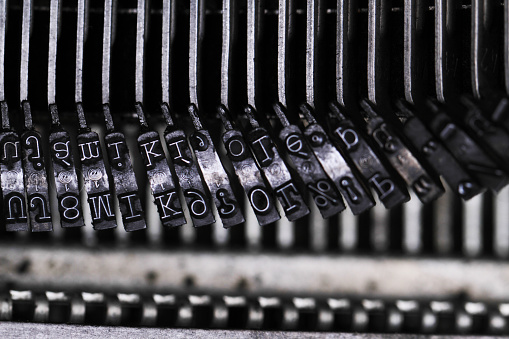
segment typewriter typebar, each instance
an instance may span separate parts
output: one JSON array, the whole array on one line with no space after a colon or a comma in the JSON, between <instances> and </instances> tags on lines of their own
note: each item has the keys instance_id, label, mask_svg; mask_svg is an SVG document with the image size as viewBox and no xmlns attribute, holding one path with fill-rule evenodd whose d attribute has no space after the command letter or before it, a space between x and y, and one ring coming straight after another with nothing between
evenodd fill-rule
<instances>
[{"instance_id":1,"label":"typewriter typebar","mask_svg":"<svg viewBox=\"0 0 509 339\"><path fill-rule=\"evenodd\" d=\"M77 333L148 338L161 336L260 337L327 337L329 332L344 332L345 337L419 335L509 335L509 326L509 88L509 0L79 0L0 0L0 333L4 338L50 333L70 337Z\"/></svg>"}]
</instances>

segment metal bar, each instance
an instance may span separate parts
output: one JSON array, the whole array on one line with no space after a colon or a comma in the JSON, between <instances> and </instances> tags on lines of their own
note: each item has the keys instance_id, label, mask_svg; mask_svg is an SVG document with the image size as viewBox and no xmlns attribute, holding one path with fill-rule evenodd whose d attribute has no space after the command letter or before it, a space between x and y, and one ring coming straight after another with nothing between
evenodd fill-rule
<instances>
[{"instance_id":1,"label":"metal bar","mask_svg":"<svg viewBox=\"0 0 509 339\"><path fill-rule=\"evenodd\" d=\"M83 78L83 55L85 32L85 4L86 0L78 0L77 15L77 26L76 49L76 54L75 93L75 102L78 103L82 102Z\"/></svg>"},{"instance_id":2,"label":"metal bar","mask_svg":"<svg viewBox=\"0 0 509 339\"><path fill-rule=\"evenodd\" d=\"M277 58L278 72L277 76L278 86L278 101L285 107L287 106L286 87L286 81L288 72L287 65L288 60L286 56L288 52L288 39L290 28L290 20L289 16L290 8L289 0L279 0L278 19L278 54Z\"/></svg>"},{"instance_id":3,"label":"metal bar","mask_svg":"<svg viewBox=\"0 0 509 339\"><path fill-rule=\"evenodd\" d=\"M162 102L170 105L170 55L171 33L171 21L172 11L171 0L163 0L162 7L162 42L161 75L162 97Z\"/></svg>"},{"instance_id":4,"label":"metal bar","mask_svg":"<svg viewBox=\"0 0 509 339\"><path fill-rule=\"evenodd\" d=\"M382 85L380 82L383 78L382 74L383 72L383 40L383 34L386 17L384 12L385 6L383 0L374 0L368 2L368 35L367 58L367 76L368 98L373 104L379 104L376 100L382 97Z\"/></svg>"},{"instance_id":5,"label":"metal bar","mask_svg":"<svg viewBox=\"0 0 509 339\"><path fill-rule=\"evenodd\" d=\"M199 52L201 45L202 31L201 26L203 18L203 7L203 1L197 0L190 0L190 9L189 44L189 87L190 103L195 105L197 109L199 108L198 87Z\"/></svg>"},{"instance_id":6,"label":"metal bar","mask_svg":"<svg viewBox=\"0 0 509 339\"><path fill-rule=\"evenodd\" d=\"M306 8L306 78L305 82L306 86L306 103L315 109L315 80L316 74L315 70L316 66L317 44L317 33L319 29L318 25L319 23L319 10L320 0L308 0Z\"/></svg>"},{"instance_id":7,"label":"metal bar","mask_svg":"<svg viewBox=\"0 0 509 339\"><path fill-rule=\"evenodd\" d=\"M404 81L405 99L410 103L415 104L415 97L422 94L422 77L421 70L424 66L422 59L423 46L424 42L421 37L422 33L424 17L424 2L421 0L405 0L404 7Z\"/></svg>"},{"instance_id":8,"label":"metal bar","mask_svg":"<svg viewBox=\"0 0 509 339\"><path fill-rule=\"evenodd\" d=\"M504 9L503 7L504 13L504 66L505 82L506 92L509 96L509 0L505 0L504 3Z\"/></svg>"},{"instance_id":9,"label":"metal bar","mask_svg":"<svg viewBox=\"0 0 509 339\"><path fill-rule=\"evenodd\" d=\"M31 32L32 10L32 0L23 0L22 15L22 25L21 50L20 73L20 102L26 101L28 98L28 76L29 66L28 68L29 60L29 43Z\"/></svg>"},{"instance_id":10,"label":"metal bar","mask_svg":"<svg viewBox=\"0 0 509 339\"><path fill-rule=\"evenodd\" d=\"M228 104L229 94L229 87L230 65L231 41L231 27L232 29L231 14L232 9L231 6L231 0L223 0L222 5L222 43L221 66L221 104L225 106L228 110L229 106Z\"/></svg>"},{"instance_id":11,"label":"metal bar","mask_svg":"<svg viewBox=\"0 0 509 339\"><path fill-rule=\"evenodd\" d=\"M113 6L113 0L105 0L104 3L103 43L102 50L102 104L108 104L110 100L110 77L111 57L112 35L112 28ZM84 0L78 0L81 1L86 1Z\"/></svg>"},{"instance_id":12,"label":"metal bar","mask_svg":"<svg viewBox=\"0 0 509 339\"><path fill-rule=\"evenodd\" d=\"M5 101L5 38L7 22L7 12L8 0L0 0L0 102Z\"/></svg>"},{"instance_id":13,"label":"metal bar","mask_svg":"<svg viewBox=\"0 0 509 339\"><path fill-rule=\"evenodd\" d=\"M257 55L257 39L260 29L260 7L261 1L255 0L247 0L247 94L248 104L254 109L256 109L256 69L255 62Z\"/></svg>"},{"instance_id":14,"label":"metal bar","mask_svg":"<svg viewBox=\"0 0 509 339\"><path fill-rule=\"evenodd\" d=\"M56 92L56 72L57 50L57 45L59 32L60 18L60 0L50 0L49 25L49 37L48 60L48 89L47 87L48 92L47 95L48 105L55 104Z\"/></svg>"},{"instance_id":15,"label":"metal bar","mask_svg":"<svg viewBox=\"0 0 509 339\"><path fill-rule=\"evenodd\" d=\"M485 0L472 0L471 13L471 76L472 90L475 98L480 99L485 92L497 87L498 69L498 63L500 59L498 56L499 51L498 26L495 19L497 9L502 6L495 1Z\"/></svg>"},{"instance_id":16,"label":"metal bar","mask_svg":"<svg viewBox=\"0 0 509 339\"><path fill-rule=\"evenodd\" d=\"M146 20L146 0L137 0L137 19L136 42L136 47L135 82L135 101L141 103L143 102L143 88L144 66L144 52L145 42Z\"/></svg>"},{"instance_id":17,"label":"metal bar","mask_svg":"<svg viewBox=\"0 0 509 339\"><path fill-rule=\"evenodd\" d=\"M342 106L346 106L350 97L356 90L352 84L351 68L352 58L352 44L355 40L355 22L357 6L357 1L345 0L337 0L336 21L336 101Z\"/></svg>"}]
</instances>

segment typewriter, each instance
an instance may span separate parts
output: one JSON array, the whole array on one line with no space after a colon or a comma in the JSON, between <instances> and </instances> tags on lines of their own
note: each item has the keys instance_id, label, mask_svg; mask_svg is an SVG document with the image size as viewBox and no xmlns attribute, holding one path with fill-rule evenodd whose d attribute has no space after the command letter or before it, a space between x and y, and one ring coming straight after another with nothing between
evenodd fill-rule
<instances>
[{"instance_id":1,"label":"typewriter","mask_svg":"<svg viewBox=\"0 0 509 339\"><path fill-rule=\"evenodd\" d=\"M0 0L0 179L2 210L0 221L0 326L1 338L34 337L236 337L240 338L307 337L366 337L507 335L509 331L509 102L509 1L497 0L121 0Z\"/></svg>"}]
</instances>

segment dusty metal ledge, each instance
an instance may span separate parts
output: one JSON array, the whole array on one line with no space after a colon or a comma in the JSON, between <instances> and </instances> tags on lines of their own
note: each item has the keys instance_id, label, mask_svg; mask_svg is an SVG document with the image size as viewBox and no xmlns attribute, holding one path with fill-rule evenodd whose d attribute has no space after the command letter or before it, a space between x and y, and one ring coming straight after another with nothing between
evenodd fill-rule
<instances>
[{"instance_id":1,"label":"dusty metal ledge","mask_svg":"<svg viewBox=\"0 0 509 339\"><path fill-rule=\"evenodd\" d=\"M28 247L4 245L0 250L0 282L12 288L50 288L96 290L161 291L184 290L221 291L229 293L245 293L310 294L414 297L439 298L463 293L471 299L494 300L509 300L509 263L500 261L447 259L428 259L329 255L301 255L254 253L177 251L147 250L139 248L128 250L69 248Z\"/></svg>"}]
</instances>

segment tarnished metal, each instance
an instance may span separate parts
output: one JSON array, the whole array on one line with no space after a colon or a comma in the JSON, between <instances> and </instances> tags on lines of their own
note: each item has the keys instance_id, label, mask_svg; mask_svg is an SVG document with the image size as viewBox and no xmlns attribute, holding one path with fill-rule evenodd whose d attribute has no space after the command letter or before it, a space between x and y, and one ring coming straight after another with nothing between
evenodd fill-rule
<instances>
[{"instance_id":1,"label":"tarnished metal","mask_svg":"<svg viewBox=\"0 0 509 339\"><path fill-rule=\"evenodd\" d=\"M103 156L98 134L85 126L81 130L77 137L79 156L82 168L81 169L84 180L84 184L88 197L88 202L90 206L93 227L97 230L107 229L116 227L113 200L113 194L109 184L109 177L104 164ZM84 116L82 105L78 102L77 106L78 116Z\"/></svg>"},{"instance_id":2,"label":"tarnished metal","mask_svg":"<svg viewBox=\"0 0 509 339\"><path fill-rule=\"evenodd\" d=\"M375 203L368 189L362 180L358 178L356 173L353 172L343 156L330 141L328 136L322 126L318 124L314 117L310 107L303 105L301 111L309 124L304 130L304 134L308 142L321 165L338 190L344 197L353 213L357 215L372 208Z\"/></svg>"},{"instance_id":3,"label":"tarnished metal","mask_svg":"<svg viewBox=\"0 0 509 339\"><path fill-rule=\"evenodd\" d=\"M47 231L53 230L49 201L48 189L49 190L43 152L42 141L40 133L36 131L32 123L32 115L29 102L27 101L28 95L28 67L29 45L32 17L32 2L28 0L23 1L22 20L22 27L21 62L20 93L21 109L24 116L24 123L25 129L21 136L21 146L23 158L24 178L28 208L29 220L32 232Z\"/></svg>"},{"instance_id":4,"label":"tarnished metal","mask_svg":"<svg viewBox=\"0 0 509 339\"><path fill-rule=\"evenodd\" d=\"M90 207L92 223L95 230L103 230L117 227L114 209L113 192L110 187L109 175L106 169L98 134L90 129L87 123L82 103L77 100L76 107L80 130L77 138L79 159L81 166L81 171L83 178L88 201ZM83 47L85 39L85 27L79 27L84 24L87 10L85 0L80 0L78 4L76 47L76 51L77 55L76 60L75 99L81 99L82 95L81 90L83 81L81 68L83 67Z\"/></svg>"},{"instance_id":5,"label":"tarnished metal","mask_svg":"<svg viewBox=\"0 0 509 339\"><path fill-rule=\"evenodd\" d=\"M424 155L433 169L443 177L452 190L465 200L469 199L480 193L484 190L471 175L459 163L449 152L439 140L433 136L433 135L419 118L415 116L410 105L404 103L400 100L397 104L399 109L398 116L402 124L402 131L407 138L413 145L417 149Z\"/></svg>"},{"instance_id":6,"label":"tarnished metal","mask_svg":"<svg viewBox=\"0 0 509 339\"><path fill-rule=\"evenodd\" d=\"M3 219L6 231L29 231L29 226L27 216L27 210L26 197L24 183L24 172L22 164L22 154L19 134L11 127L8 106L5 97L4 87L5 79L4 67L6 46L5 41L7 13L7 0L0 0L0 104L1 122L2 128L0 132L0 177L2 196L2 202Z\"/></svg>"},{"instance_id":7,"label":"tarnished metal","mask_svg":"<svg viewBox=\"0 0 509 339\"><path fill-rule=\"evenodd\" d=\"M110 66L111 44L113 39L114 7L113 0L105 0L104 5L103 40L102 79L103 107L103 112L105 119L107 132L104 139L107 149L108 160L116 194L118 199L121 215L125 231L133 231L147 228L141 202L139 189L133 169L132 163L125 137L123 133L115 129L109 106L110 80Z\"/></svg>"},{"instance_id":8,"label":"tarnished metal","mask_svg":"<svg viewBox=\"0 0 509 339\"><path fill-rule=\"evenodd\" d=\"M158 210L160 220L164 226L179 226L186 223L186 219L184 215L172 172L169 167L158 132L149 129L145 114L142 106L143 98L143 71L146 25L146 0L138 0L137 5L137 20L136 53L135 90L135 106L141 129L141 132L137 139L139 151L142 157L153 197Z\"/></svg>"},{"instance_id":9,"label":"tarnished metal","mask_svg":"<svg viewBox=\"0 0 509 339\"><path fill-rule=\"evenodd\" d=\"M175 124L169 107L170 99L170 62L172 49L173 35L173 8L170 0L163 2L162 57L161 73L162 97L162 102L161 109L166 121L167 125L164 136L173 167L174 168L194 225L197 227L214 223L215 221L210 201L210 196L205 187L194 159L184 131Z\"/></svg>"},{"instance_id":10,"label":"tarnished metal","mask_svg":"<svg viewBox=\"0 0 509 339\"><path fill-rule=\"evenodd\" d=\"M337 0L336 25L336 100L340 105L345 106L354 102L352 97L357 90L354 84L355 75L353 74L354 64L354 53L351 51L355 49L354 45L355 40L357 9L358 1L344 0Z\"/></svg>"},{"instance_id":11,"label":"tarnished metal","mask_svg":"<svg viewBox=\"0 0 509 339\"><path fill-rule=\"evenodd\" d=\"M179 226L186 223L186 219L182 209L176 186L163 149L159 134L155 131L149 130L145 121L145 117L141 103L136 103L136 111L140 121L142 132L137 139L138 147L144 164L147 177L154 200L158 210L160 220L164 226Z\"/></svg>"},{"instance_id":12,"label":"tarnished metal","mask_svg":"<svg viewBox=\"0 0 509 339\"><path fill-rule=\"evenodd\" d=\"M394 169L398 172L408 186L412 188L420 200L424 203L428 203L434 200L444 193L444 190L439 179L434 173L427 170L424 166L410 151L397 134L392 126L388 123L378 114L374 110L367 101L362 101L361 104L366 125L366 132L370 135L391 164Z\"/></svg>"},{"instance_id":13,"label":"tarnished metal","mask_svg":"<svg viewBox=\"0 0 509 339\"><path fill-rule=\"evenodd\" d=\"M464 95L459 99L463 106L460 112L457 113L458 120L462 122L466 131L476 136L482 142L478 143L490 154L493 154L495 160L501 163L506 171L509 171L509 153L505 150L509 149L509 133L497 124L492 122L487 118L485 116L480 105L475 102L474 99L466 95Z\"/></svg>"},{"instance_id":14,"label":"tarnished metal","mask_svg":"<svg viewBox=\"0 0 509 339\"><path fill-rule=\"evenodd\" d=\"M241 184L260 225L267 225L280 219L272 194L272 193L265 183L264 179L259 169L254 160L250 150L240 130L234 127L232 122L229 118L227 108L221 105L218 110L226 130L222 137L223 142L228 156L232 163L236 174Z\"/></svg>"},{"instance_id":15,"label":"tarnished metal","mask_svg":"<svg viewBox=\"0 0 509 339\"><path fill-rule=\"evenodd\" d=\"M298 188L267 129L261 127L259 123L256 119L256 102L257 84L256 80L257 70L258 41L261 28L260 10L261 12L261 2L254 0L249 0L247 5L247 91L248 105L244 111L248 117L251 127L247 132L246 137L260 170L262 171L270 187L278 199L283 209L288 220L293 221L298 219L308 214L309 210Z\"/></svg>"},{"instance_id":16,"label":"tarnished metal","mask_svg":"<svg viewBox=\"0 0 509 339\"><path fill-rule=\"evenodd\" d=\"M74 156L69 133L61 126L57 106L55 101L56 89L56 70L57 46L60 24L60 4L59 0L52 0L50 3L50 9L48 71L48 101L49 109L52 119L52 124L49 137L50 154L53 177L50 181L54 182L58 204L58 208L62 227L77 227L84 226L84 222L79 193L80 189L74 161Z\"/></svg>"},{"instance_id":17,"label":"tarnished metal","mask_svg":"<svg viewBox=\"0 0 509 339\"><path fill-rule=\"evenodd\" d=\"M401 100L397 104L399 110L396 114L402 124L401 131L413 145L426 159L432 168L445 179L454 192L467 200L483 191L482 187L475 180L457 161L442 144L428 129L415 113L416 103L421 103L424 96L422 85L424 73L424 59L425 49L424 32L425 20L424 15L426 4L420 0L406 0L404 6L404 85L406 104Z\"/></svg>"},{"instance_id":18,"label":"tarnished metal","mask_svg":"<svg viewBox=\"0 0 509 339\"><path fill-rule=\"evenodd\" d=\"M195 130L189 137L190 143L195 154L198 166L204 180L208 187L213 199L224 227L227 228L244 222L245 220L239 204L231 186L230 181L212 141L210 134L203 126L200 120L198 108L199 90L198 76L199 68L198 58L203 32L204 1L200 0L190 0L190 7L189 61L189 86L190 104L188 111L194 124ZM222 64L222 72L227 71L224 67L228 66ZM224 89L222 89L221 97L227 95L223 93ZM230 18L228 13L228 19L224 24L228 23ZM224 80L225 75L222 75L221 80Z\"/></svg>"},{"instance_id":19,"label":"tarnished metal","mask_svg":"<svg viewBox=\"0 0 509 339\"><path fill-rule=\"evenodd\" d=\"M0 80L0 102L5 101L5 51L6 44L5 43L7 22L7 16L8 0L0 0L0 75L1 73Z\"/></svg>"},{"instance_id":20,"label":"tarnished metal","mask_svg":"<svg viewBox=\"0 0 509 339\"><path fill-rule=\"evenodd\" d=\"M210 195L205 186L202 179L188 142L187 137L183 130L174 123L168 105L164 103L161 108L166 119L167 125L164 135L170 158L176 174L192 219L194 226L202 226L214 223L215 221L210 200Z\"/></svg>"},{"instance_id":21,"label":"tarnished metal","mask_svg":"<svg viewBox=\"0 0 509 339\"><path fill-rule=\"evenodd\" d=\"M458 81L459 56L457 43L459 39L457 37L458 27L457 22L457 11L459 6L459 2L452 0L435 0L435 59L435 89L437 99L441 102L445 102L447 98L455 95L457 90L456 85Z\"/></svg>"},{"instance_id":22,"label":"tarnished metal","mask_svg":"<svg viewBox=\"0 0 509 339\"><path fill-rule=\"evenodd\" d=\"M231 71L231 54L233 42L231 41L232 35L232 8L231 0L223 0L222 19L223 17L222 34L221 82L221 104L217 110L226 130L221 137L228 156L232 163L236 175L261 226L274 222L280 219L270 190L267 186L246 142L245 141L241 131L234 126L234 122L230 119L228 110L230 86L229 79Z\"/></svg>"},{"instance_id":23,"label":"tarnished metal","mask_svg":"<svg viewBox=\"0 0 509 339\"><path fill-rule=\"evenodd\" d=\"M287 0L279 0L278 13L278 45L277 68L278 101L285 107L287 106L287 98L286 93L287 89L288 65L288 59L287 54L290 53L288 39L293 29L290 11L291 13L291 1Z\"/></svg>"},{"instance_id":24,"label":"tarnished metal","mask_svg":"<svg viewBox=\"0 0 509 339\"><path fill-rule=\"evenodd\" d=\"M444 109L439 103L429 100L426 103L427 110L432 119L428 124L433 133L442 140L444 144L462 165L484 186L494 191L498 191L508 183L508 178L505 172L499 168L487 154L478 145L472 138L453 122Z\"/></svg>"},{"instance_id":25,"label":"tarnished metal","mask_svg":"<svg viewBox=\"0 0 509 339\"><path fill-rule=\"evenodd\" d=\"M196 106L192 105L188 108L196 130L190 135L190 142L193 149L202 175L206 183L213 198L224 227L226 228L237 225L245 221L244 217L237 199L234 194L227 174L216 151L209 132L203 128L199 118Z\"/></svg>"},{"instance_id":26,"label":"tarnished metal","mask_svg":"<svg viewBox=\"0 0 509 339\"><path fill-rule=\"evenodd\" d=\"M58 204L58 208L62 227L77 227L84 226L84 222L80 196L80 189L78 179L76 172L74 157L69 133L63 129L58 121L58 112L55 103L49 106L51 114L57 122L52 124L51 131L49 138L49 150L54 177L54 181Z\"/></svg>"},{"instance_id":27,"label":"tarnished metal","mask_svg":"<svg viewBox=\"0 0 509 339\"><path fill-rule=\"evenodd\" d=\"M331 123L332 138L339 144L342 151L349 156L357 168L377 194L380 200L386 208L392 208L409 200L410 198L404 184L401 179L394 171L394 170L385 164L373 150L360 130L355 126L353 122L349 119L341 112L341 108L336 104L332 103L330 106L334 119Z\"/></svg>"},{"instance_id":28,"label":"tarnished metal","mask_svg":"<svg viewBox=\"0 0 509 339\"><path fill-rule=\"evenodd\" d=\"M279 137L287 152L294 166L298 172L308 191L312 196L315 203L319 209L323 218L328 218L344 210L346 207L335 185L327 176L298 126L290 124L284 112L284 108L279 104L275 104L274 109L284 128L279 132Z\"/></svg>"},{"instance_id":29,"label":"tarnished metal","mask_svg":"<svg viewBox=\"0 0 509 339\"><path fill-rule=\"evenodd\" d=\"M27 216L27 211L26 196L24 182L24 170L22 164L22 153L19 135L10 126L8 107L6 101L0 103L0 107L2 119L2 130L0 133L0 178L3 201L2 208L5 225L7 231L29 231L29 226Z\"/></svg>"},{"instance_id":30,"label":"tarnished metal","mask_svg":"<svg viewBox=\"0 0 509 339\"><path fill-rule=\"evenodd\" d=\"M29 218L32 232L48 231L52 231L53 227L49 202L49 189L44 157L42 142L42 137L31 124L31 111L29 101L23 101L22 108L25 117L25 130L21 136L21 146L23 157L24 176ZM30 125L26 124L30 121Z\"/></svg>"},{"instance_id":31,"label":"tarnished metal","mask_svg":"<svg viewBox=\"0 0 509 339\"><path fill-rule=\"evenodd\" d=\"M247 138L254 156L265 177L279 201L283 209L288 220L293 221L309 214L309 210L301 194L297 185L291 175L286 164L283 160L279 152L277 147L266 128L260 126L254 116L254 109L250 106L244 110L248 116L252 128L247 134Z\"/></svg>"}]
</instances>

